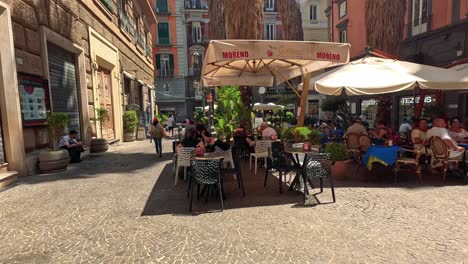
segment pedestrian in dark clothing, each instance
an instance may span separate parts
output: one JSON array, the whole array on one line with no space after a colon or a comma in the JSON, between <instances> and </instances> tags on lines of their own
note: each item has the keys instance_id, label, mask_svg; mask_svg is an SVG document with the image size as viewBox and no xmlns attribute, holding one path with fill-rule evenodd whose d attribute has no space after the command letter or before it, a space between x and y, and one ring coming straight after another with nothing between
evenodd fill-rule
<instances>
[{"instance_id":1,"label":"pedestrian in dark clothing","mask_svg":"<svg viewBox=\"0 0 468 264\"><path fill-rule=\"evenodd\" d=\"M59 143L59 148L64 149L65 149L69 152L70 160L71 163L77 163L82 161L80 157L82 151L84 153L84 149L81 142L77 141L77 135L78 135L77 131L73 130L71 130L68 135L67 135L63 137L62 138Z\"/></svg>"}]
</instances>

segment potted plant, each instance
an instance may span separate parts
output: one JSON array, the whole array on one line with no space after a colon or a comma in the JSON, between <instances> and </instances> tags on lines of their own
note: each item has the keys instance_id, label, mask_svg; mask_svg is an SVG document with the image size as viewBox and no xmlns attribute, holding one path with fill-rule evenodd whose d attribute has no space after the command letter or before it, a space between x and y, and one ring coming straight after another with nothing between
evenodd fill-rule
<instances>
[{"instance_id":1,"label":"potted plant","mask_svg":"<svg viewBox=\"0 0 468 264\"><path fill-rule=\"evenodd\" d=\"M107 139L105 138L95 138L91 140L91 152L96 153L103 152L107 151L109 147L109 143ZM109 119L109 114L107 109L101 106L101 107L97 108L96 111L96 117L92 119L96 124L96 126L98 122L100 125L101 137L103 137L103 128L104 122L108 121Z\"/></svg>"},{"instance_id":2,"label":"potted plant","mask_svg":"<svg viewBox=\"0 0 468 264\"><path fill-rule=\"evenodd\" d=\"M43 173L55 172L60 171L66 170L69 163L69 154L67 150L61 149L58 148L59 141L65 132L65 129L68 125L69 119L66 113L55 112L57 113L48 113L47 118L47 126L49 134L49 146L52 148L50 149L39 152L39 170Z\"/></svg>"},{"instance_id":3,"label":"potted plant","mask_svg":"<svg viewBox=\"0 0 468 264\"><path fill-rule=\"evenodd\" d=\"M129 110L124 113L123 118L124 137L124 141L127 142L131 142L135 141L136 137L136 131L138 127L138 124L139 120L136 111L132 110Z\"/></svg>"},{"instance_id":4,"label":"potted plant","mask_svg":"<svg viewBox=\"0 0 468 264\"><path fill-rule=\"evenodd\" d=\"M325 144L325 153L330 153L330 158L332 161L333 166L332 167L332 176L335 178L344 178L348 175L351 170L351 159L349 159L347 150L345 145L341 143L334 142L330 142Z\"/></svg>"}]
</instances>

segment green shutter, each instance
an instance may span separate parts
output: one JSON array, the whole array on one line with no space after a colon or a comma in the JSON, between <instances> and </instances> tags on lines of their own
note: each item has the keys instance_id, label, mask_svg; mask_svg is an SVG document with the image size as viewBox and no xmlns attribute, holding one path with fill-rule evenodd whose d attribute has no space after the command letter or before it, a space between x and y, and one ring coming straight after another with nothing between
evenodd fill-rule
<instances>
[{"instance_id":1,"label":"green shutter","mask_svg":"<svg viewBox=\"0 0 468 264\"><path fill-rule=\"evenodd\" d=\"M159 70L161 66L160 59L161 59L161 55L160 54L156 54L156 69Z\"/></svg>"},{"instance_id":2,"label":"green shutter","mask_svg":"<svg viewBox=\"0 0 468 264\"><path fill-rule=\"evenodd\" d=\"M170 44L169 37L169 24L167 23L158 23L158 34L159 44Z\"/></svg>"},{"instance_id":3,"label":"green shutter","mask_svg":"<svg viewBox=\"0 0 468 264\"><path fill-rule=\"evenodd\" d=\"M169 54L169 63L170 75L174 75L174 60L173 56L174 58L173 54Z\"/></svg>"}]
</instances>

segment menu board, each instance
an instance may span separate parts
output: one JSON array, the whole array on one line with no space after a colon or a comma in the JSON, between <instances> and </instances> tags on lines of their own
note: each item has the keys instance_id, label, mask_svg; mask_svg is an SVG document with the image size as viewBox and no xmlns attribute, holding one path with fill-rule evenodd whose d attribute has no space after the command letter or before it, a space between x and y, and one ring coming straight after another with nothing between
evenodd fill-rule
<instances>
[{"instance_id":1,"label":"menu board","mask_svg":"<svg viewBox=\"0 0 468 264\"><path fill-rule=\"evenodd\" d=\"M40 126L46 124L47 112L50 112L50 103L48 83L47 81L38 76L31 75L20 73L18 75L19 97L20 95L21 113L24 126Z\"/></svg>"}]
</instances>

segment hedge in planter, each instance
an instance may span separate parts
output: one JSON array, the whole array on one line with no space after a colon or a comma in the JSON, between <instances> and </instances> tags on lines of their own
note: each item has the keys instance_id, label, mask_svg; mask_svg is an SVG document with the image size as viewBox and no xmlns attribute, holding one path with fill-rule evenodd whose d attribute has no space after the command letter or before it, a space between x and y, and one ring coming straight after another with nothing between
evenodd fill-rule
<instances>
[{"instance_id":1,"label":"hedge in planter","mask_svg":"<svg viewBox=\"0 0 468 264\"><path fill-rule=\"evenodd\" d=\"M345 145L341 143L334 142L330 142L325 144L325 153L330 153L330 158L332 161L333 166L332 167L332 176L335 178L344 178L348 175L351 170L349 167L351 163L348 157L348 153Z\"/></svg>"},{"instance_id":2,"label":"hedge in planter","mask_svg":"<svg viewBox=\"0 0 468 264\"><path fill-rule=\"evenodd\" d=\"M124 141L129 142L131 142L135 140L136 136L136 131L138 127L138 123L139 121L138 116L136 111L132 110L129 110L124 113L123 119L124 131L125 133L124 137Z\"/></svg>"},{"instance_id":3,"label":"hedge in planter","mask_svg":"<svg viewBox=\"0 0 468 264\"><path fill-rule=\"evenodd\" d=\"M47 173L61 171L66 170L70 160L68 151L63 149L58 149L58 144L60 140L62 135L65 133L65 129L68 125L69 119L66 113L55 112L57 113L49 113L47 116L47 126L49 134L49 144L52 148L52 149L39 152L39 170L43 173Z\"/></svg>"}]
</instances>

